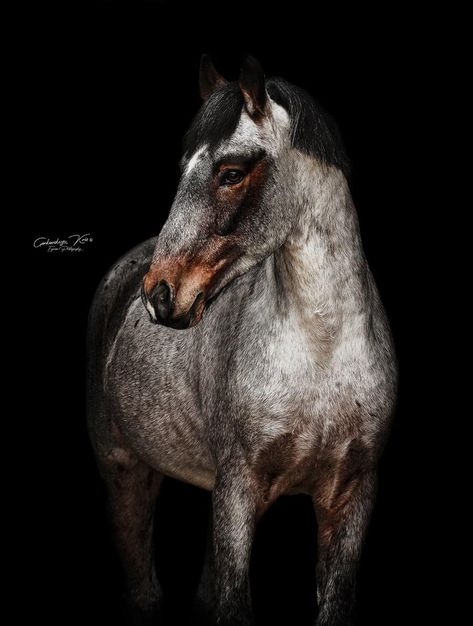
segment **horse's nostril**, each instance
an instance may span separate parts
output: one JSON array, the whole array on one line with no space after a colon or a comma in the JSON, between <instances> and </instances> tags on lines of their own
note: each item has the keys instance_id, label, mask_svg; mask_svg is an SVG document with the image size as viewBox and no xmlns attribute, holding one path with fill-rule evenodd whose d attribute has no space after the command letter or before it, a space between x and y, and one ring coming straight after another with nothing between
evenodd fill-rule
<instances>
[{"instance_id":1,"label":"horse's nostril","mask_svg":"<svg viewBox=\"0 0 473 626\"><path fill-rule=\"evenodd\" d=\"M152 302L156 312L157 316L163 320L167 318L171 312L172 300L172 296L171 289L169 285L166 281L162 280L157 286L154 291L152 297Z\"/></svg>"}]
</instances>

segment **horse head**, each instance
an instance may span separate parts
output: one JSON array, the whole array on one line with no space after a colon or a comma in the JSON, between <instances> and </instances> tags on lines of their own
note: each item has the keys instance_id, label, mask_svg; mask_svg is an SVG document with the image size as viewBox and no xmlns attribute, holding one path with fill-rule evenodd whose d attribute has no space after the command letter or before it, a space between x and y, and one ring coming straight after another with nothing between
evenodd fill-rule
<instances>
[{"instance_id":1,"label":"horse head","mask_svg":"<svg viewBox=\"0 0 473 626\"><path fill-rule=\"evenodd\" d=\"M182 174L169 216L158 238L149 270L143 281L143 300L152 321L176 328L188 328L198 323L208 302L236 277L243 274L282 245L296 220L294 197L304 189L304 174L296 157L302 152L319 154L321 160L336 161L337 155L330 152L337 143L323 140L329 131L319 120L319 113L308 96L280 79L266 80L259 62L250 56L246 59L238 81L228 82L219 75L208 57L203 55L200 68L200 92L204 101L185 138L184 153L180 163ZM320 142L311 146L308 142L313 141L314 131Z\"/></svg>"}]
</instances>

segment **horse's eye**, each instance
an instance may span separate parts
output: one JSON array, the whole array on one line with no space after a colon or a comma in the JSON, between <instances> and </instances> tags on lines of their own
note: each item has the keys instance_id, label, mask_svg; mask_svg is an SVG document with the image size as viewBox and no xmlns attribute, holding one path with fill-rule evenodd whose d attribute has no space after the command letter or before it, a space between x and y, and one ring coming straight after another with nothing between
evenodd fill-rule
<instances>
[{"instance_id":1,"label":"horse's eye","mask_svg":"<svg viewBox=\"0 0 473 626\"><path fill-rule=\"evenodd\" d=\"M241 182L245 175L243 171L235 169L228 169L230 170L225 170L222 174L220 178L220 185L233 185Z\"/></svg>"}]
</instances>

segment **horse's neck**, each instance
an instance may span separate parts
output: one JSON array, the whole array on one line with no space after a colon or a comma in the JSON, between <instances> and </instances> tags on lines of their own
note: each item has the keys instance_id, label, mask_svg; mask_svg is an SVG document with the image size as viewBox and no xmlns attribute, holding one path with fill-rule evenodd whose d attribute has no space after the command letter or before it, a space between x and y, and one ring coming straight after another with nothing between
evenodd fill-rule
<instances>
[{"instance_id":1,"label":"horse's neck","mask_svg":"<svg viewBox=\"0 0 473 626\"><path fill-rule=\"evenodd\" d=\"M329 343L347 321L365 313L368 305L367 268L360 238L357 217L348 186L342 173L334 168L324 168L306 157L300 170L296 198L298 219L287 240L275 255L275 269L277 281L286 307L297 314L315 338L318 343Z\"/></svg>"}]
</instances>

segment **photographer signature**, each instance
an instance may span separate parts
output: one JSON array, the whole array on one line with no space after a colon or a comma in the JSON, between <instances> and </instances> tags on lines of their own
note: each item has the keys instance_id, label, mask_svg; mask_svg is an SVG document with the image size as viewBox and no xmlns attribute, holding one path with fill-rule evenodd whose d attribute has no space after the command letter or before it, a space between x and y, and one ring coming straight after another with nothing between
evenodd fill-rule
<instances>
[{"instance_id":1,"label":"photographer signature","mask_svg":"<svg viewBox=\"0 0 473 626\"><path fill-rule=\"evenodd\" d=\"M57 238L51 239L48 237L39 237L34 240L33 244L33 248L44 249L48 252L83 252L85 247L89 244L93 242L93 238L90 233L87 233L82 235L74 234L62 239Z\"/></svg>"}]
</instances>

